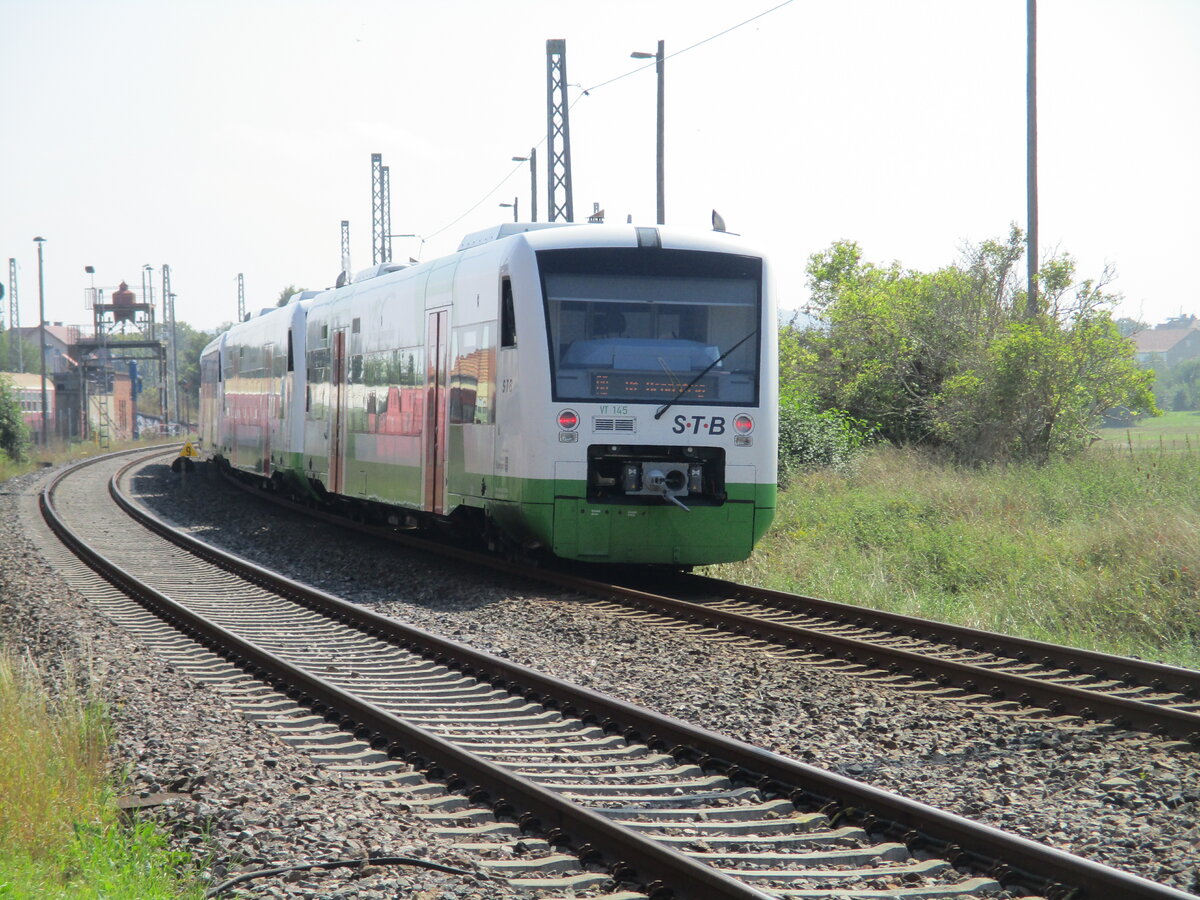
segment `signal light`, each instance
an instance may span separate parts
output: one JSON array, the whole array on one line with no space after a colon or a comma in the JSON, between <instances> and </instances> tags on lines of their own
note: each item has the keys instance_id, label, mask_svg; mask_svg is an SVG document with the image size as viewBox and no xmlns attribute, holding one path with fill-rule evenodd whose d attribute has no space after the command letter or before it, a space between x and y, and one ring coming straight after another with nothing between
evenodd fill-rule
<instances>
[{"instance_id":1,"label":"signal light","mask_svg":"<svg viewBox=\"0 0 1200 900\"><path fill-rule=\"evenodd\" d=\"M558 415L557 421L560 428L564 431L573 431L578 427L579 421L579 416L574 410L563 410Z\"/></svg>"},{"instance_id":2,"label":"signal light","mask_svg":"<svg viewBox=\"0 0 1200 900\"><path fill-rule=\"evenodd\" d=\"M741 414L734 418L733 425L735 432L740 435L748 435L753 431L754 425L753 420L749 415Z\"/></svg>"}]
</instances>

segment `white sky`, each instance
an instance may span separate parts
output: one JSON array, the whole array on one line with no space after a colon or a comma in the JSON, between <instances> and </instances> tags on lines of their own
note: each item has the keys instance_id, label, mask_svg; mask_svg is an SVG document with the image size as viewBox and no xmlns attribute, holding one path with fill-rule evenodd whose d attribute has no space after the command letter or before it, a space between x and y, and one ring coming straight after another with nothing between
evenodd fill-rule
<instances>
[{"instance_id":1,"label":"white sky","mask_svg":"<svg viewBox=\"0 0 1200 900\"><path fill-rule=\"evenodd\" d=\"M566 38L568 81L588 88L637 68L632 50L677 52L780 2L697 0L421 0L202 0L0 0L0 262L18 259L22 325L37 324L36 235L44 236L47 320L86 324L84 265L96 266L96 285L141 284L142 265L171 264L177 319L207 329L236 317L236 273L244 272L248 309L270 306L284 286L329 287L339 271L340 220L350 219L354 270L371 263L370 153L379 151L391 171L392 230L428 239L393 239L393 256L430 259L453 251L464 233L510 219L513 196L528 219L529 166L509 160L539 145L538 214L546 219L546 38ZM774 253L784 308L806 300L804 262L838 238L858 240L869 260L928 270L950 263L964 244L1006 235L1010 222L1025 223L1025 1L1014 0L797 0L748 25L666 62L666 198L668 223L705 229L715 206L731 229ZM1196 275L1200 223L1200 3L1195 0L1039 0L1040 226L1043 252L1056 246L1076 256L1083 277L1115 264L1123 314L1154 320L1200 309ZM582 221L598 201L611 222L654 220L655 75L649 68L583 96L573 87L570 119L576 219Z\"/></svg>"}]
</instances>

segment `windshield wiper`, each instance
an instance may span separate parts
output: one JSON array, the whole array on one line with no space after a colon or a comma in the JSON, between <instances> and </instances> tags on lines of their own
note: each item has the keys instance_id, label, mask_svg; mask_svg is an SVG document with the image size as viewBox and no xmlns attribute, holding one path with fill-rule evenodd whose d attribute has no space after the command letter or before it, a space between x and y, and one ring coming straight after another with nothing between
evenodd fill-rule
<instances>
[{"instance_id":1,"label":"windshield wiper","mask_svg":"<svg viewBox=\"0 0 1200 900\"><path fill-rule=\"evenodd\" d=\"M704 369L686 386L668 402L658 408L654 415L654 419L658 419L706 375L743 344L758 333L757 327L714 360Z\"/></svg>"}]
</instances>

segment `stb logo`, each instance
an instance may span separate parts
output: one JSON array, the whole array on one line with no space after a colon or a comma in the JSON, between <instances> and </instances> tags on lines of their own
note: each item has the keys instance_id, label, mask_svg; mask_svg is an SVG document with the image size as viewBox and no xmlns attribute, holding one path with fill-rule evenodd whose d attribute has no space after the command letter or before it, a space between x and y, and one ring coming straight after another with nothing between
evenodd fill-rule
<instances>
[{"instance_id":1,"label":"stb logo","mask_svg":"<svg viewBox=\"0 0 1200 900\"><path fill-rule=\"evenodd\" d=\"M700 415L691 416L677 415L674 419L673 433L678 434L690 433L696 436L705 432L713 436L723 435L725 431L725 418L721 416L715 416L711 417Z\"/></svg>"}]
</instances>

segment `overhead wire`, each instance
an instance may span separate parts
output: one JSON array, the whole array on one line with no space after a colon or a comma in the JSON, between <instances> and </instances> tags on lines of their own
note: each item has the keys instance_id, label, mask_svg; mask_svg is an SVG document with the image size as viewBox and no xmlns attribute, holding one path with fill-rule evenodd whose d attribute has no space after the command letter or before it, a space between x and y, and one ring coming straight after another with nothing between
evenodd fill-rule
<instances>
[{"instance_id":1,"label":"overhead wire","mask_svg":"<svg viewBox=\"0 0 1200 900\"><path fill-rule=\"evenodd\" d=\"M783 0L774 6L736 24L665 56L664 60L675 58L713 41L768 15L796 1L794 0ZM422 244L451 228L492 197L523 167L523 162L514 167L492 188L470 207L450 222L428 235L418 235ZM589 97L592 92L657 65L656 60L646 64L638 66L626 72L587 88L583 88L581 84L569 84L568 87L577 87L581 93L567 106L569 112L585 97ZM531 146L535 149L546 143L547 139L545 134Z\"/></svg>"}]
</instances>

